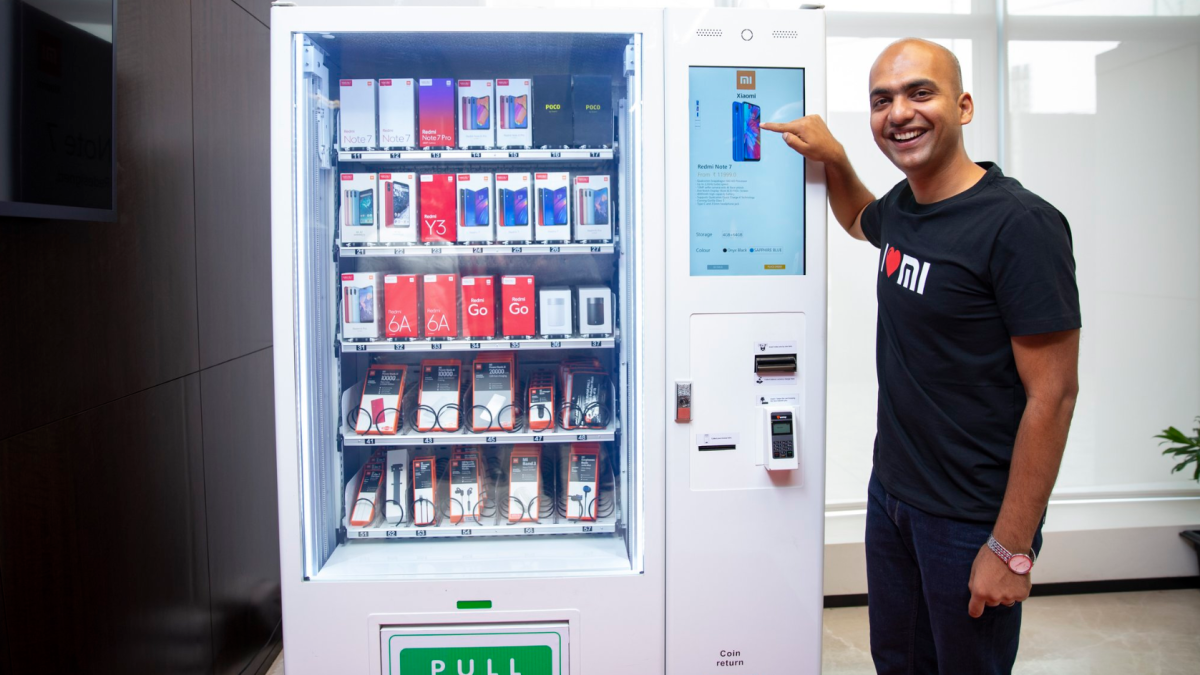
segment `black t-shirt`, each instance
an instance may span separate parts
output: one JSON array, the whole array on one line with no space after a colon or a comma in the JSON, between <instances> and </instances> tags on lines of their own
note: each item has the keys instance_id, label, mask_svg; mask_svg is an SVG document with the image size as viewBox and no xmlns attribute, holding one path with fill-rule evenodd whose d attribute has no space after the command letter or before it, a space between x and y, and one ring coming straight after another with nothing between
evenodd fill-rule
<instances>
[{"instance_id":1,"label":"black t-shirt","mask_svg":"<svg viewBox=\"0 0 1200 675\"><path fill-rule=\"evenodd\" d=\"M1011 349L1011 337L1080 328L1081 320L1070 229L1061 212L989 163L979 164L987 172L973 188L933 204L918 204L905 180L863 210L860 226L869 241L882 250L876 270L878 307L876 360L879 389L874 465L883 487L897 498L933 515L989 523L997 518L1005 492L1017 429L1027 401Z\"/></svg>"}]
</instances>

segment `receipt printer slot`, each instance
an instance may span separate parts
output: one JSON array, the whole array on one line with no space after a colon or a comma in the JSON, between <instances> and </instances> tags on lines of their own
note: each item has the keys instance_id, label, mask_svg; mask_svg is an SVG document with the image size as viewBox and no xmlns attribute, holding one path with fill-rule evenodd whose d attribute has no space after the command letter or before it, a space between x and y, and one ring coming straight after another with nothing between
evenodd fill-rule
<instances>
[{"instance_id":1,"label":"receipt printer slot","mask_svg":"<svg viewBox=\"0 0 1200 675\"><path fill-rule=\"evenodd\" d=\"M755 355L755 361L754 365L755 373L759 375L772 375L795 374L797 369L797 358L796 354L771 354L769 355Z\"/></svg>"}]
</instances>

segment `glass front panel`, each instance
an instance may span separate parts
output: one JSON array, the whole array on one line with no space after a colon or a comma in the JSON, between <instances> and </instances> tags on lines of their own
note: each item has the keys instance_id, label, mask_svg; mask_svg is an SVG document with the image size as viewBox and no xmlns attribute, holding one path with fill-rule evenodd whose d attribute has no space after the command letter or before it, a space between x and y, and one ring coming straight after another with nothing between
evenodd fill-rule
<instances>
[{"instance_id":1,"label":"glass front panel","mask_svg":"<svg viewBox=\"0 0 1200 675\"><path fill-rule=\"evenodd\" d=\"M307 573L314 579L504 576L641 572L639 482L633 432L638 403L634 361L639 297L632 260L641 219L632 188L637 176L639 36L605 34L351 33L297 35L297 290L302 370L302 459Z\"/></svg>"}]
</instances>

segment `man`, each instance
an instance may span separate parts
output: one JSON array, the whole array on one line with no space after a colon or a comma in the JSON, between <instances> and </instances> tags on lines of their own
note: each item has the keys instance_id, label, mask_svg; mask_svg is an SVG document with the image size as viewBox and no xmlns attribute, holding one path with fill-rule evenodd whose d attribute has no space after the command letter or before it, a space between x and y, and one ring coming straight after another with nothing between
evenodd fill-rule
<instances>
[{"instance_id":1,"label":"man","mask_svg":"<svg viewBox=\"0 0 1200 675\"><path fill-rule=\"evenodd\" d=\"M761 127L781 133L790 147L825 167L831 208L847 233L881 248L877 276L877 370L879 393L873 476L869 485L866 543L872 655L879 673L939 673L956 675L1011 672L1019 639L1020 605L1032 589L1029 573L1041 544L1041 526L1060 463L1076 398L1080 315L1069 226L1059 212L990 163L973 164L964 149L962 129L973 117L973 97L963 91L958 62L950 51L924 40L904 39L887 47L870 71L871 126L877 145L907 178L877 201L858 179L843 149L817 115Z\"/></svg>"}]
</instances>

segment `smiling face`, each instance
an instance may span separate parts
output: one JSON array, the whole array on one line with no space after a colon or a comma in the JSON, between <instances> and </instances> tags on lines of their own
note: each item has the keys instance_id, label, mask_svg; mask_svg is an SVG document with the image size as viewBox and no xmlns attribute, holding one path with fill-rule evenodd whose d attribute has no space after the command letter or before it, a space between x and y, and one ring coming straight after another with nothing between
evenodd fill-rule
<instances>
[{"instance_id":1,"label":"smiling face","mask_svg":"<svg viewBox=\"0 0 1200 675\"><path fill-rule=\"evenodd\" d=\"M952 54L940 46L922 41L912 40L892 44L878 57L870 72L870 96L871 126L876 143L893 164L910 177L934 174L961 152L965 156L962 139L962 126L970 122L973 114L973 102L969 94L963 93L957 64Z\"/></svg>"}]
</instances>

